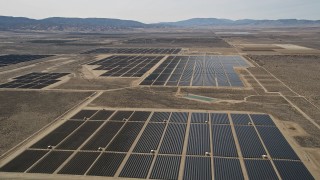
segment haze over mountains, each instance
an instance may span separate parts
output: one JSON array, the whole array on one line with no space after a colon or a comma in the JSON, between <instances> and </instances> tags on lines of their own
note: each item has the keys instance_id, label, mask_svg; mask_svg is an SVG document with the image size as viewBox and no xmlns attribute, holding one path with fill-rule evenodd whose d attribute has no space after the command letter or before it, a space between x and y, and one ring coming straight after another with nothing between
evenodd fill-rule
<instances>
[{"instance_id":1,"label":"haze over mountains","mask_svg":"<svg viewBox=\"0 0 320 180\"><path fill-rule=\"evenodd\" d=\"M25 30L48 31L105 31L119 29L146 28L159 28L196 27L219 27L248 26L275 27L279 27L284 26L284 27L293 26L291 27L300 26L306 27L320 26L320 20L315 21L311 20L283 19L279 20L255 20L251 19L235 20L224 19L210 18L194 18L192 19L174 22L167 22L152 24L147 24L140 22L132 20L111 19L107 18L69 18L55 17L38 20L22 17L18 17L0 16L0 30Z\"/></svg>"}]
</instances>

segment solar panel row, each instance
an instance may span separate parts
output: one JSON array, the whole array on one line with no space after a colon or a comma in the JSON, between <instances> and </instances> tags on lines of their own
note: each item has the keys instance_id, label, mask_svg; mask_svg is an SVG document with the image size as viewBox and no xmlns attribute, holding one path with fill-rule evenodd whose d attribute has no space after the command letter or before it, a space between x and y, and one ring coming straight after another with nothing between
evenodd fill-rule
<instances>
[{"instance_id":1,"label":"solar panel row","mask_svg":"<svg viewBox=\"0 0 320 180\"><path fill-rule=\"evenodd\" d=\"M32 73L14 78L14 80L4 84L0 84L0 88L10 88L29 89L41 89L48 86L56 83L60 81L59 78L60 78L69 74L70 73Z\"/></svg>"},{"instance_id":2,"label":"solar panel row","mask_svg":"<svg viewBox=\"0 0 320 180\"><path fill-rule=\"evenodd\" d=\"M239 56L169 56L162 64L140 83L140 85L163 86L234 86L239 87L244 86L238 75L235 71L233 67L246 67L249 65Z\"/></svg>"},{"instance_id":3,"label":"solar panel row","mask_svg":"<svg viewBox=\"0 0 320 180\"><path fill-rule=\"evenodd\" d=\"M100 48L98 49L91 50L83 53L81 54L178 54L181 50L181 48Z\"/></svg>"},{"instance_id":4,"label":"solar panel row","mask_svg":"<svg viewBox=\"0 0 320 180\"><path fill-rule=\"evenodd\" d=\"M271 118L265 114L239 114L192 112L159 112L126 110L122 111L110 110L82 110L76 114L69 120L30 147L7 164L0 168L0 171L10 172L49 173L103 176L108 176L112 177L116 175L120 177L160 179L177 179L180 173L186 179L238 179L244 179L244 174L237 154L241 154L244 158L244 164L250 179L278 179L277 170L283 179L312 179L312 176L301 162L283 136L273 123ZM268 151L271 156L268 160L261 157ZM298 173L294 176L288 174L292 170ZM236 141L240 144L240 151L237 150ZM271 162L273 161L276 166L276 171ZM254 122L248 125L248 121ZM180 169L184 171L179 173Z\"/></svg>"},{"instance_id":5,"label":"solar panel row","mask_svg":"<svg viewBox=\"0 0 320 180\"><path fill-rule=\"evenodd\" d=\"M88 64L91 65L101 65L93 70L103 70L108 71L100 76L109 77L140 77L142 76L155 65L164 57L162 56L112 56L107 58Z\"/></svg>"},{"instance_id":6,"label":"solar panel row","mask_svg":"<svg viewBox=\"0 0 320 180\"><path fill-rule=\"evenodd\" d=\"M53 55L3 55L1 56L0 57L0 67L11 65L34 60L39 59L50 57Z\"/></svg>"}]
</instances>

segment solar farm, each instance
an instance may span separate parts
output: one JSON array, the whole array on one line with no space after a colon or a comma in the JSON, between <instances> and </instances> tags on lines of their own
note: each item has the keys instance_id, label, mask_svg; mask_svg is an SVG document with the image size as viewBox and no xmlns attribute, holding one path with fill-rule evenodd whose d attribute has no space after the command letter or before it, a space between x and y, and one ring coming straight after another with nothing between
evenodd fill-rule
<instances>
[{"instance_id":1,"label":"solar farm","mask_svg":"<svg viewBox=\"0 0 320 180\"><path fill-rule=\"evenodd\" d=\"M108 71L100 75L102 76L109 77L140 77L142 76L160 61L165 56L112 56L105 59L100 60L89 64L90 65L98 65L100 66L92 70L104 70Z\"/></svg>"},{"instance_id":2,"label":"solar farm","mask_svg":"<svg viewBox=\"0 0 320 180\"><path fill-rule=\"evenodd\" d=\"M161 179L178 179L181 170L184 179L223 179L227 177L231 179L242 179L246 176L252 179L258 179L262 177L269 179L278 179L277 171L282 179L313 179L311 175L274 123L270 116L265 114L245 114L214 112L169 112L129 110L94 110L82 110L31 146L14 159L0 169L0 171L11 172L44 173L49 173L97 176ZM292 168L300 173L287 174L287 168ZM244 164L247 171L245 175L240 165ZM255 173L262 170L264 173ZM242 157L241 161L238 156Z\"/></svg>"},{"instance_id":3,"label":"solar farm","mask_svg":"<svg viewBox=\"0 0 320 180\"><path fill-rule=\"evenodd\" d=\"M24 62L26 62L39 59L50 57L52 55L1 55L0 58L0 67L7 66Z\"/></svg>"},{"instance_id":4,"label":"solar farm","mask_svg":"<svg viewBox=\"0 0 320 180\"><path fill-rule=\"evenodd\" d=\"M164 61L156 70L140 83L140 85L165 86L243 86L243 84L239 77L235 71L234 67L244 67L248 66L245 60L238 56L177 56L173 57L171 56Z\"/></svg>"},{"instance_id":5,"label":"solar farm","mask_svg":"<svg viewBox=\"0 0 320 180\"><path fill-rule=\"evenodd\" d=\"M31 73L25 75L13 78L14 80L7 83L1 84L0 83L0 88L18 88L25 89L23 88L30 89L41 89L61 81L58 79L61 78L69 74L70 73Z\"/></svg>"},{"instance_id":6,"label":"solar farm","mask_svg":"<svg viewBox=\"0 0 320 180\"><path fill-rule=\"evenodd\" d=\"M16 32L12 34L5 32L13 43L4 45L0 43L0 128L0 179L175 179L179 180L208 179L232 179L259 180L264 179L303 180L320 179L320 119L320 103L318 99L318 85L315 77L319 77L320 56L309 51L305 52L287 49L285 45L279 45L279 38L283 44L296 43L284 32L274 39L273 28L270 32L257 30L247 33L234 34L220 33L221 29L213 30L164 30L160 33L151 29L139 32L107 33L31 33ZM313 34L312 30L302 33L298 43L301 47L306 42L304 36ZM12 47L14 43L19 44L19 48Z\"/></svg>"},{"instance_id":7,"label":"solar farm","mask_svg":"<svg viewBox=\"0 0 320 180\"><path fill-rule=\"evenodd\" d=\"M100 49L89 50L91 51L84 52L84 54L177 54L182 50L178 48L98 48Z\"/></svg>"}]
</instances>

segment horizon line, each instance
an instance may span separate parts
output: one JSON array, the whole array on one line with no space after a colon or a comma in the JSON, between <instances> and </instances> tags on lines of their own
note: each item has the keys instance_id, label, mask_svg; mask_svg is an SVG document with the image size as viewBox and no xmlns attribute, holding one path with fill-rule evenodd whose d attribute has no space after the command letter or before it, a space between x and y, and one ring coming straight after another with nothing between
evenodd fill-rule
<instances>
[{"instance_id":1,"label":"horizon line","mask_svg":"<svg viewBox=\"0 0 320 180\"><path fill-rule=\"evenodd\" d=\"M163 23L167 23L183 21L194 19L210 19L229 20L233 21L248 20L253 20L262 21L267 20L271 21L284 20L297 20L316 21L320 21L320 19L316 20L317 19L305 19L293 18L267 19L253 19L249 18L239 19L219 18L215 17L197 17L180 20L174 21L164 21L149 23L144 22L139 20L130 19L112 18L114 17L107 18L109 17L72 17L58 16L54 16L42 18L35 18L24 16L16 16L4 15L0 15L0 17L4 17L21 18L26 18L36 20L42 20L52 18L63 18L70 19L74 18L79 19L112 19L119 20L136 21L145 24L150 24Z\"/></svg>"}]
</instances>

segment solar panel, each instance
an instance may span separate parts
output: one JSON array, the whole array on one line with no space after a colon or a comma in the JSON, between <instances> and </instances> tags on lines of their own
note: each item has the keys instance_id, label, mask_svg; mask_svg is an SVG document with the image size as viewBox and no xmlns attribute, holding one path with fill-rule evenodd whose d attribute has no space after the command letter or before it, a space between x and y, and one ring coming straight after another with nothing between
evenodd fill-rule
<instances>
[{"instance_id":1,"label":"solar panel","mask_svg":"<svg viewBox=\"0 0 320 180\"><path fill-rule=\"evenodd\" d=\"M249 67L245 60L243 64L239 64L237 59L231 58L227 56L223 60L223 56L169 56L166 60L141 82L140 85L165 86L210 86L208 87L217 86L233 86L240 87L244 86L236 71L235 72L234 67ZM221 61L218 60L221 58Z\"/></svg>"},{"instance_id":2,"label":"solar panel","mask_svg":"<svg viewBox=\"0 0 320 180\"><path fill-rule=\"evenodd\" d=\"M103 126L86 144L81 148L84 150L97 150L100 148L105 148L111 141L119 131L121 127L123 127L124 122L112 122L110 121L103 125Z\"/></svg>"},{"instance_id":3,"label":"solar panel","mask_svg":"<svg viewBox=\"0 0 320 180\"><path fill-rule=\"evenodd\" d=\"M249 115L247 114L231 114L232 122L233 120L234 125L250 125L251 121Z\"/></svg>"},{"instance_id":4,"label":"solar panel","mask_svg":"<svg viewBox=\"0 0 320 180\"><path fill-rule=\"evenodd\" d=\"M191 123L208 123L209 121L209 117L208 113L192 113L191 116Z\"/></svg>"},{"instance_id":5,"label":"solar panel","mask_svg":"<svg viewBox=\"0 0 320 180\"><path fill-rule=\"evenodd\" d=\"M191 124L190 127L188 144L187 153L189 155L205 155L207 151L208 152L212 152L210 150L210 142L209 125L205 124Z\"/></svg>"},{"instance_id":6,"label":"solar panel","mask_svg":"<svg viewBox=\"0 0 320 180\"><path fill-rule=\"evenodd\" d=\"M214 158L214 179L227 179L231 180L234 179L240 180L245 178L244 177L242 171L242 170L239 159L221 158Z\"/></svg>"},{"instance_id":7,"label":"solar panel","mask_svg":"<svg viewBox=\"0 0 320 180\"><path fill-rule=\"evenodd\" d=\"M94 116L89 119L91 120L106 120L115 112L113 111L105 110L101 110L97 112Z\"/></svg>"},{"instance_id":8,"label":"solar panel","mask_svg":"<svg viewBox=\"0 0 320 180\"><path fill-rule=\"evenodd\" d=\"M226 125L213 125L212 128L212 147L214 156L231 157L238 157L237 151L234 139L232 134L231 127Z\"/></svg>"},{"instance_id":9,"label":"solar panel","mask_svg":"<svg viewBox=\"0 0 320 180\"><path fill-rule=\"evenodd\" d=\"M66 121L66 122L51 132L33 145L32 144L31 148L35 148L44 149L48 148L48 146L55 146L57 145L64 139L69 135L77 128L85 122L75 121Z\"/></svg>"},{"instance_id":10,"label":"solar panel","mask_svg":"<svg viewBox=\"0 0 320 180\"><path fill-rule=\"evenodd\" d=\"M174 122L177 123L187 123L188 119L188 113L186 112L173 112L170 118L170 121L168 122L172 123Z\"/></svg>"},{"instance_id":11,"label":"solar panel","mask_svg":"<svg viewBox=\"0 0 320 180\"><path fill-rule=\"evenodd\" d=\"M160 123L148 123L143 133L133 151L133 152L144 153L150 153L152 149L153 150L157 150L161 138L166 124Z\"/></svg>"},{"instance_id":12,"label":"solar panel","mask_svg":"<svg viewBox=\"0 0 320 180\"><path fill-rule=\"evenodd\" d=\"M91 63L87 64L90 65L99 65L99 67L97 67L93 70L104 70L107 71L100 76L104 77L140 77L148 71L163 58L165 57L163 56L131 56L121 55L117 55L115 56L107 57L107 58Z\"/></svg>"},{"instance_id":13,"label":"solar panel","mask_svg":"<svg viewBox=\"0 0 320 180\"><path fill-rule=\"evenodd\" d=\"M265 114L250 114L251 117L254 124L257 125L275 126L274 122L273 121L269 115Z\"/></svg>"},{"instance_id":14,"label":"solar panel","mask_svg":"<svg viewBox=\"0 0 320 180\"><path fill-rule=\"evenodd\" d=\"M89 118L88 119L94 114L98 111L94 110L81 110L81 111L77 113L77 114L70 118L70 119L75 120L84 120L85 118Z\"/></svg>"},{"instance_id":15,"label":"solar panel","mask_svg":"<svg viewBox=\"0 0 320 180\"><path fill-rule=\"evenodd\" d=\"M262 158L262 155L266 155L266 153L262 144L253 126L235 126L236 133L238 138L242 154L245 158Z\"/></svg>"},{"instance_id":16,"label":"solar panel","mask_svg":"<svg viewBox=\"0 0 320 180\"><path fill-rule=\"evenodd\" d=\"M144 124L145 123L131 122L127 122L116 137L107 148L107 152L108 151L127 152L130 148L132 144L141 130Z\"/></svg>"},{"instance_id":17,"label":"solar panel","mask_svg":"<svg viewBox=\"0 0 320 180\"><path fill-rule=\"evenodd\" d=\"M257 129L261 137L261 138L265 145L272 158L279 159L285 159L300 160L299 158L281 133L278 128L274 127L268 127L258 126Z\"/></svg>"},{"instance_id":18,"label":"solar panel","mask_svg":"<svg viewBox=\"0 0 320 180\"><path fill-rule=\"evenodd\" d=\"M0 168L0 171L5 172L23 172L27 170L29 168L36 162L41 158L47 153L50 151L42 150L27 150L25 151L16 157L8 163L4 165L4 166Z\"/></svg>"},{"instance_id":19,"label":"solar panel","mask_svg":"<svg viewBox=\"0 0 320 180\"><path fill-rule=\"evenodd\" d=\"M263 114L235 114L216 112L195 111L187 112L168 112L132 110L128 109L110 110L83 109L73 116L77 120L68 120L50 132L19 155L10 159L8 163L0 167L0 172L13 172L101 176L128 178L166 179L239 179L276 179L280 178L285 179L313 179L312 175L300 160L297 155L276 126L272 122L271 118ZM249 125L247 123L251 116L253 123ZM40 74L33 74L29 76L37 76ZM87 115L91 119L84 119ZM271 155L266 159L264 155ZM232 118L229 122L229 114ZM247 171L242 172L243 167Z\"/></svg>"},{"instance_id":20,"label":"solar panel","mask_svg":"<svg viewBox=\"0 0 320 180\"><path fill-rule=\"evenodd\" d=\"M103 153L93 165L89 171L88 171L87 175L98 176L108 176L113 177L118 169L120 165L125 157L126 154L116 153Z\"/></svg>"},{"instance_id":21,"label":"solar panel","mask_svg":"<svg viewBox=\"0 0 320 180\"><path fill-rule=\"evenodd\" d=\"M203 180L210 180L212 179L211 166L211 162L210 157L197 157L187 156L186 158L184 171L184 175L183 179L188 180L200 179Z\"/></svg>"},{"instance_id":22,"label":"solar panel","mask_svg":"<svg viewBox=\"0 0 320 180\"><path fill-rule=\"evenodd\" d=\"M303 179L306 180L313 180L316 178L314 178L303 164L302 162L298 161L290 161L274 160L274 163L282 179L299 180Z\"/></svg>"},{"instance_id":23,"label":"solar panel","mask_svg":"<svg viewBox=\"0 0 320 180\"><path fill-rule=\"evenodd\" d=\"M211 116L211 123L214 124L230 124L228 116L226 113L212 113L210 114Z\"/></svg>"},{"instance_id":24,"label":"solar panel","mask_svg":"<svg viewBox=\"0 0 320 180\"><path fill-rule=\"evenodd\" d=\"M28 74L20 76L13 78L14 80L10 82L4 84L0 84L0 88L12 88L35 89L41 89L56 83L60 81L59 78L60 78L69 74L70 73L32 73ZM58 75L62 75L60 76L51 77L52 74Z\"/></svg>"},{"instance_id":25,"label":"solar panel","mask_svg":"<svg viewBox=\"0 0 320 180\"><path fill-rule=\"evenodd\" d=\"M158 155L156 159L155 163L150 176L150 179L178 179L180 164L181 157L179 156L172 156Z\"/></svg>"},{"instance_id":26,"label":"solar panel","mask_svg":"<svg viewBox=\"0 0 320 180\"><path fill-rule=\"evenodd\" d=\"M52 174L67 158L74 152L66 151L52 151L38 163L27 172L32 173L47 173Z\"/></svg>"},{"instance_id":27,"label":"solar panel","mask_svg":"<svg viewBox=\"0 0 320 180\"><path fill-rule=\"evenodd\" d=\"M160 147L159 153L162 154L181 154L182 152L184 141L186 130L186 124L181 124L169 123L167 129L165 133L164 138Z\"/></svg>"},{"instance_id":28,"label":"solar panel","mask_svg":"<svg viewBox=\"0 0 320 180\"><path fill-rule=\"evenodd\" d=\"M120 177L141 178L146 178L154 156L152 155L146 155L136 154L132 154L129 158L127 162L122 170L120 174Z\"/></svg>"},{"instance_id":29,"label":"solar panel","mask_svg":"<svg viewBox=\"0 0 320 180\"><path fill-rule=\"evenodd\" d=\"M30 61L45 58L53 56L51 55L3 55L1 56L0 57L0 67L2 67L7 66L24 62L26 62Z\"/></svg>"},{"instance_id":30,"label":"solar panel","mask_svg":"<svg viewBox=\"0 0 320 180\"><path fill-rule=\"evenodd\" d=\"M97 130L103 122L101 121L89 121L87 122L86 122L78 129L65 140L57 146L57 149L71 150L75 150L76 149L80 146L91 136L93 132Z\"/></svg>"},{"instance_id":31,"label":"solar panel","mask_svg":"<svg viewBox=\"0 0 320 180\"><path fill-rule=\"evenodd\" d=\"M277 176L277 175L274 170L270 161L268 160L257 160L245 159L244 161L248 173L249 179L274 179L272 180L279 179Z\"/></svg>"},{"instance_id":32,"label":"solar panel","mask_svg":"<svg viewBox=\"0 0 320 180\"><path fill-rule=\"evenodd\" d=\"M167 121L169 120L170 112L154 112L150 120L152 122L162 122Z\"/></svg>"},{"instance_id":33,"label":"solar panel","mask_svg":"<svg viewBox=\"0 0 320 180\"><path fill-rule=\"evenodd\" d=\"M130 116L132 115L133 111L117 111L110 119L110 120L117 121L121 121L129 119Z\"/></svg>"},{"instance_id":34,"label":"solar panel","mask_svg":"<svg viewBox=\"0 0 320 180\"><path fill-rule=\"evenodd\" d=\"M83 53L81 54L177 54L182 50L179 48L100 48L98 49L91 50Z\"/></svg>"},{"instance_id":35,"label":"solar panel","mask_svg":"<svg viewBox=\"0 0 320 180\"><path fill-rule=\"evenodd\" d=\"M60 174L67 174L80 175L84 175L86 172L97 158L100 154L99 152L78 152L67 164L63 166L63 168L57 173Z\"/></svg>"}]
</instances>

